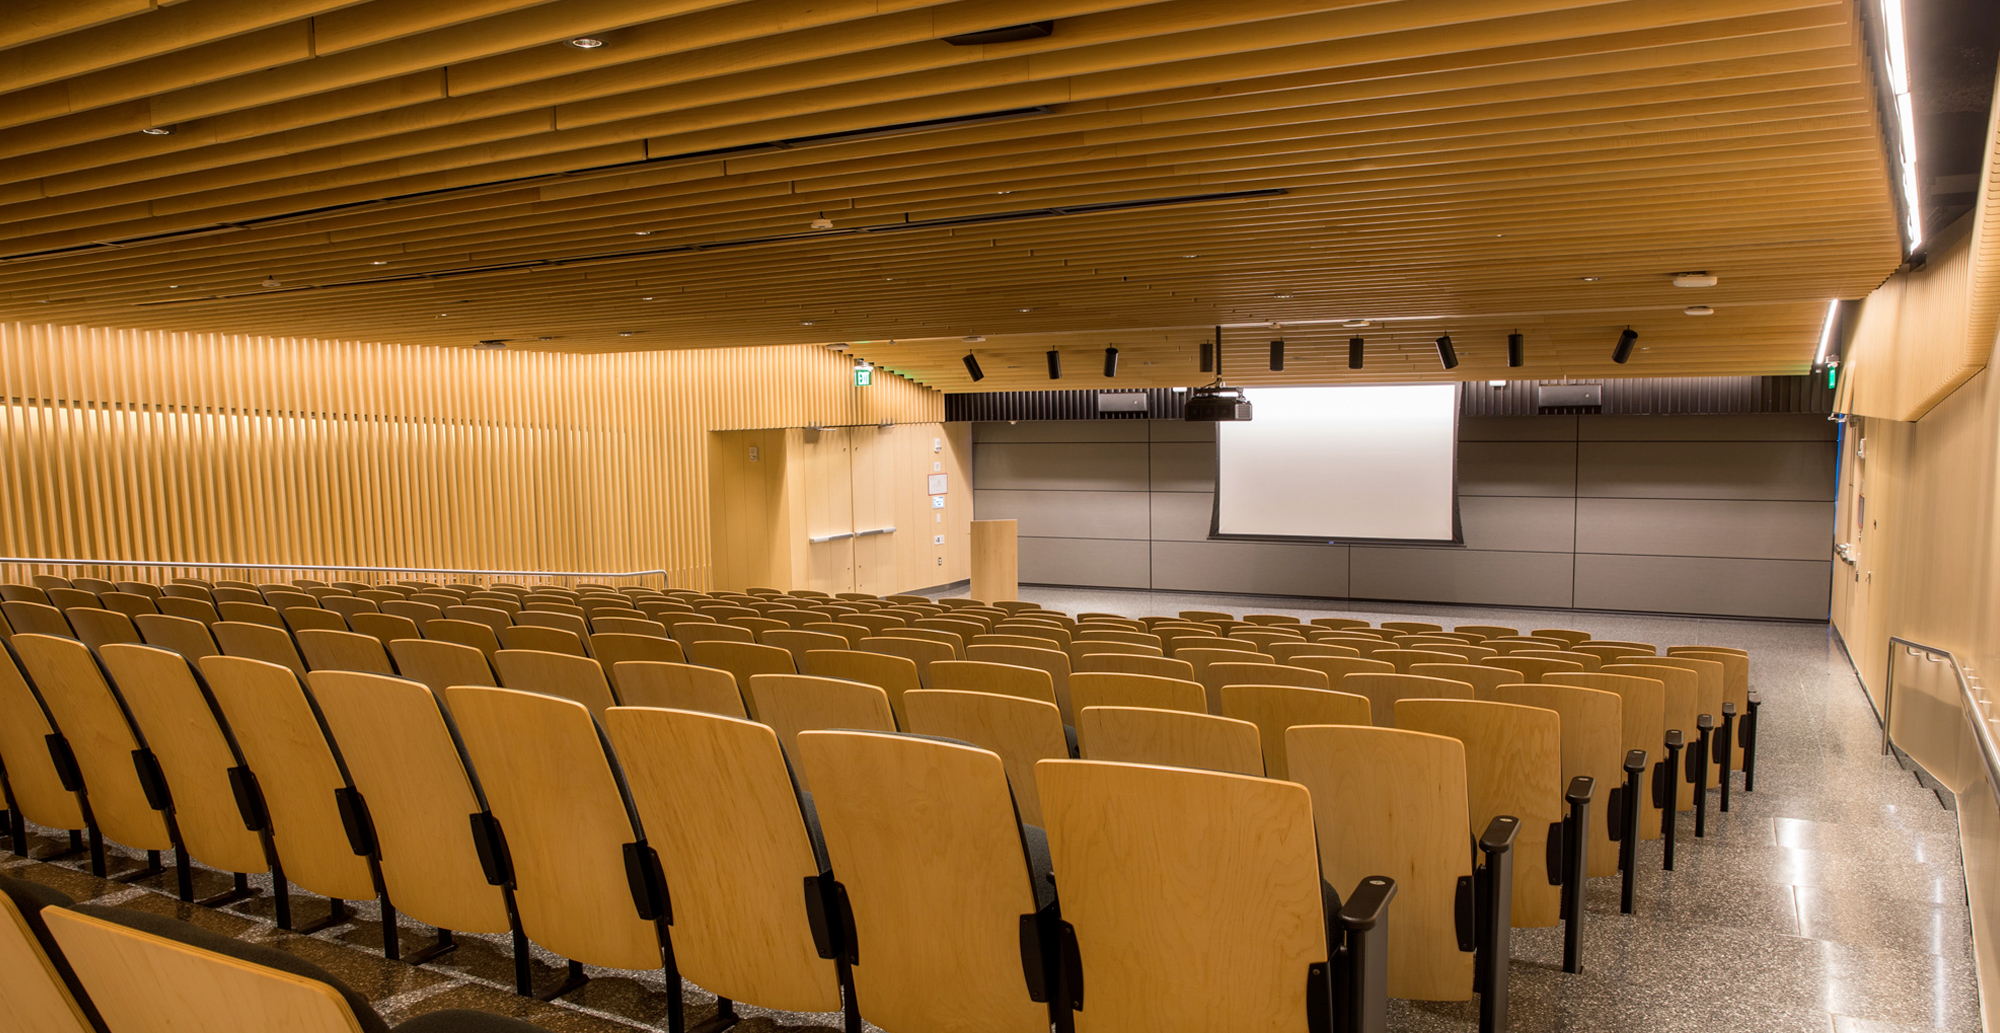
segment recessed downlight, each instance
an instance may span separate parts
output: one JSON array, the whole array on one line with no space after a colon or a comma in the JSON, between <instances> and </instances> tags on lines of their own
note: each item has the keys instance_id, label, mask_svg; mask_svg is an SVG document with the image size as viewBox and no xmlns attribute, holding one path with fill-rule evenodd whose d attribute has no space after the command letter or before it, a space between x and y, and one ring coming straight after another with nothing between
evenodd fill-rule
<instances>
[{"instance_id":1,"label":"recessed downlight","mask_svg":"<svg viewBox=\"0 0 2000 1033\"><path fill-rule=\"evenodd\" d=\"M1354 320L1349 320L1343 323L1343 327L1352 329L1365 328L1370 325L1369 321L1364 319L1356 319Z\"/></svg>"},{"instance_id":2,"label":"recessed downlight","mask_svg":"<svg viewBox=\"0 0 2000 1033\"><path fill-rule=\"evenodd\" d=\"M1602 277L1596 276L1582 276L1580 278L1581 282L1590 283L1599 282Z\"/></svg>"},{"instance_id":3,"label":"recessed downlight","mask_svg":"<svg viewBox=\"0 0 2000 1033\"><path fill-rule=\"evenodd\" d=\"M178 127L171 125L142 128L140 132L145 135L164 136L174 135Z\"/></svg>"},{"instance_id":4,"label":"recessed downlight","mask_svg":"<svg viewBox=\"0 0 2000 1033\"><path fill-rule=\"evenodd\" d=\"M375 260L370 262L371 266L384 266L390 263L385 260Z\"/></svg>"},{"instance_id":5,"label":"recessed downlight","mask_svg":"<svg viewBox=\"0 0 2000 1033\"><path fill-rule=\"evenodd\" d=\"M597 37L574 37L567 41L568 45L579 49L590 50L605 46L605 40Z\"/></svg>"},{"instance_id":6,"label":"recessed downlight","mask_svg":"<svg viewBox=\"0 0 2000 1033\"><path fill-rule=\"evenodd\" d=\"M1707 316L1712 315L1716 312L1713 307L1706 305L1692 305L1684 308L1684 314L1691 316Z\"/></svg>"}]
</instances>

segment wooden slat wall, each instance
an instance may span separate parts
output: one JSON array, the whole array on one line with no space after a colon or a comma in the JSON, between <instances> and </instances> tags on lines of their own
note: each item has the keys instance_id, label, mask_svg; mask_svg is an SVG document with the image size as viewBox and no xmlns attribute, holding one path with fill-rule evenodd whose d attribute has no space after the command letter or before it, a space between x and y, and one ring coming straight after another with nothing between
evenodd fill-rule
<instances>
[{"instance_id":1,"label":"wooden slat wall","mask_svg":"<svg viewBox=\"0 0 2000 1033\"><path fill-rule=\"evenodd\" d=\"M590 355L488 351L0 323L0 493L0 556L297 564L296 576L316 576L312 564L574 571L668 570L674 586L705 587L709 578L708 431L772 427L938 422L944 414L940 393L881 373L870 388L852 387L851 360L815 346L776 346ZM17 581L41 572L159 580L185 575L281 580L278 574L207 572L172 568L87 570L0 565L0 578Z\"/></svg>"}]
</instances>

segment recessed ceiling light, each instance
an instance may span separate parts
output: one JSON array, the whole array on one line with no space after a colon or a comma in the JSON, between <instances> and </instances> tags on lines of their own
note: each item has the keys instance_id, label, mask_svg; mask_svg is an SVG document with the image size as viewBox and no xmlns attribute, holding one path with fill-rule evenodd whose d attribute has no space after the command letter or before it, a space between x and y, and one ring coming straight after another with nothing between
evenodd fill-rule
<instances>
[{"instance_id":1,"label":"recessed ceiling light","mask_svg":"<svg viewBox=\"0 0 2000 1033\"><path fill-rule=\"evenodd\" d=\"M1275 298L1280 299L1290 299L1294 297L1294 294L1290 292L1282 292L1274 295Z\"/></svg>"},{"instance_id":2,"label":"recessed ceiling light","mask_svg":"<svg viewBox=\"0 0 2000 1033\"><path fill-rule=\"evenodd\" d=\"M171 125L165 126L158 126L143 128L140 132L145 135L164 136L173 135L176 131L178 127Z\"/></svg>"},{"instance_id":3,"label":"recessed ceiling light","mask_svg":"<svg viewBox=\"0 0 2000 1033\"><path fill-rule=\"evenodd\" d=\"M803 320L800 325L805 326L814 326L816 321L810 320Z\"/></svg>"},{"instance_id":4,"label":"recessed ceiling light","mask_svg":"<svg viewBox=\"0 0 2000 1033\"><path fill-rule=\"evenodd\" d=\"M178 284L170 284L166 286L170 289L178 289Z\"/></svg>"},{"instance_id":5,"label":"recessed ceiling light","mask_svg":"<svg viewBox=\"0 0 2000 1033\"><path fill-rule=\"evenodd\" d=\"M1719 281L1719 277L1704 271L1676 273L1671 280L1675 287L1691 288L1705 288L1715 286Z\"/></svg>"},{"instance_id":6,"label":"recessed ceiling light","mask_svg":"<svg viewBox=\"0 0 2000 1033\"><path fill-rule=\"evenodd\" d=\"M1601 278L1598 276L1584 276L1579 278L1580 280L1587 283L1598 282Z\"/></svg>"},{"instance_id":7,"label":"recessed ceiling light","mask_svg":"<svg viewBox=\"0 0 2000 1033\"><path fill-rule=\"evenodd\" d=\"M633 235L638 236L646 236L651 235L653 231L634 231Z\"/></svg>"},{"instance_id":8,"label":"recessed ceiling light","mask_svg":"<svg viewBox=\"0 0 2000 1033\"><path fill-rule=\"evenodd\" d=\"M599 48L605 45L605 41L601 38L589 37L577 37L567 40L568 44L579 49L589 50Z\"/></svg>"},{"instance_id":9,"label":"recessed ceiling light","mask_svg":"<svg viewBox=\"0 0 2000 1033\"><path fill-rule=\"evenodd\" d=\"M643 301L654 301L656 297L652 296L645 296L640 299Z\"/></svg>"},{"instance_id":10,"label":"recessed ceiling light","mask_svg":"<svg viewBox=\"0 0 2000 1033\"><path fill-rule=\"evenodd\" d=\"M554 340L555 336L544 335L537 338L538 341L546 342Z\"/></svg>"},{"instance_id":11,"label":"recessed ceiling light","mask_svg":"<svg viewBox=\"0 0 2000 1033\"><path fill-rule=\"evenodd\" d=\"M1180 256L1185 259L1193 259L1198 258L1201 256L1198 254L1184 254Z\"/></svg>"},{"instance_id":12,"label":"recessed ceiling light","mask_svg":"<svg viewBox=\"0 0 2000 1033\"><path fill-rule=\"evenodd\" d=\"M373 266L384 266L390 264L385 260L376 260L369 263Z\"/></svg>"},{"instance_id":13,"label":"recessed ceiling light","mask_svg":"<svg viewBox=\"0 0 2000 1033\"><path fill-rule=\"evenodd\" d=\"M1360 319L1346 321L1343 326L1347 328L1364 328L1370 325L1368 320Z\"/></svg>"},{"instance_id":14,"label":"recessed ceiling light","mask_svg":"<svg viewBox=\"0 0 2000 1033\"><path fill-rule=\"evenodd\" d=\"M620 331L617 336L624 337L630 337L635 335L636 331Z\"/></svg>"},{"instance_id":15,"label":"recessed ceiling light","mask_svg":"<svg viewBox=\"0 0 2000 1033\"><path fill-rule=\"evenodd\" d=\"M1019 312L1024 313L1028 313L1033 311L1033 309L1028 307L1023 307L1018 310Z\"/></svg>"},{"instance_id":16,"label":"recessed ceiling light","mask_svg":"<svg viewBox=\"0 0 2000 1033\"><path fill-rule=\"evenodd\" d=\"M1012 190L1002 190L995 192L999 195L1009 195L1015 192Z\"/></svg>"},{"instance_id":17,"label":"recessed ceiling light","mask_svg":"<svg viewBox=\"0 0 2000 1033\"><path fill-rule=\"evenodd\" d=\"M281 282L273 276L268 276L261 282L260 286L267 288L275 288L281 286Z\"/></svg>"},{"instance_id":18,"label":"recessed ceiling light","mask_svg":"<svg viewBox=\"0 0 2000 1033\"><path fill-rule=\"evenodd\" d=\"M1711 306L1703 305L1692 305L1684 308L1684 314L1691 316L1704 316L1713 315L1715 311Z\"/></svg>"}]
</instances>

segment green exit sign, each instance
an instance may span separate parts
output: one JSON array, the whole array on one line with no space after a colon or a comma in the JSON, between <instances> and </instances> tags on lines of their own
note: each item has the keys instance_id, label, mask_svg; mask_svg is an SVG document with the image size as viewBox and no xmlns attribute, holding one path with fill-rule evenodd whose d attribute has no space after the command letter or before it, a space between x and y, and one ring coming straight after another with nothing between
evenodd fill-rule
<instances>
[{"instance_id":1,"label":"green exit sign","mask_svg":"<svg viewBox=\"0 0 2000 1033\"><path fill-rule=\"evenodd\" d=\"M872 366L865 364L857 364L853 370L854 387L867 387L872 385Z\"/></svg>"}]
</instances>

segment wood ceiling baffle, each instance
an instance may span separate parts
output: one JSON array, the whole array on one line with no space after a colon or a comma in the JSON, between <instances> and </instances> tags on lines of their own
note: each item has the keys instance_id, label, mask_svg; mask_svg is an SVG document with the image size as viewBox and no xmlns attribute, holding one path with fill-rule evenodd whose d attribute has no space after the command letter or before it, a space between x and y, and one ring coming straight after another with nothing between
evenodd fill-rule
<instances>
[{"instance_id":1,"label":"wood ceiling baffle","mask_svg":"<svg viewBox=\"0 0 2000 1033\"><path fill-rule=\"evenodd\" d=\"M1240 383L1505 377L1505 335L1527 335L1526 377L1796 374L1809 366L1827 299L1865 296L1903 257L1869 62L1852 0L1237 0L909 0L480 0L444 5L385 0L26 1L0 32L0 319L203 332L588 352L832 342L943 391L970 387L960 356L975 351L993 388L1080 387L1104 380L1086 354L1117 345L1121 387L1197 384L1196 347L1220 323ZM1048 36L964 47L945 37L1046 19ZM1611 346L1627 325L1641 333L1631 364L1612 365ZM1287 369L1264 372L1253 351L1282 336ZM1063 382L1048 381L1042 351L1076 350ZM1464 365L1446 374L1430 341L1451 333ZM1717 275L1713 289L1674 288L1677 271ZM1346 369L1348 337L1366 338L1367 367Z\"/></svg>"}]
</instances>

